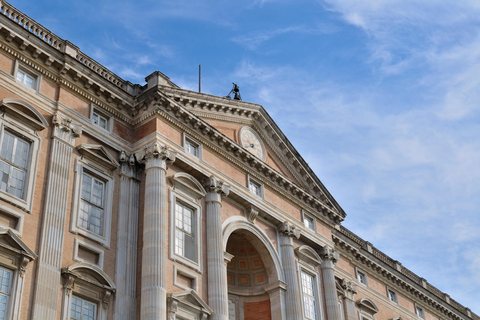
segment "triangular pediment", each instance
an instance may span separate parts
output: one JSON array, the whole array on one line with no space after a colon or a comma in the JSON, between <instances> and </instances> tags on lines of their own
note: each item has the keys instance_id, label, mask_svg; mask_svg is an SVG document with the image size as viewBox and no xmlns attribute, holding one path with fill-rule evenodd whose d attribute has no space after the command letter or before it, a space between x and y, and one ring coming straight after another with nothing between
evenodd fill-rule
<instances>
[{"instance_id":1,"label":"triangular pediment","mask_svg":"<svg viewBox=\"0 0 480 320\"><path fill-rule=\"evenodd\" d=\"M204 312L208 314L212 314L212 309L206 304L194 290L186 290L184 291L176 292L168 294L168 301L174 301L179 304Z\"/></svg>"},{"instance_id":2,"label":"triangular pediment","mask_svg":"<svg viewBox=\"0 0 480 320\"><path fill-rule=\"evenodd\" d=\"M3 248L15 253L26 256L31 260L34 260L37 256L18 236L9 229L0 228L0 246Z\"/></svg>"},{"instance_id":3,"label":"triangular pediment","mask_svg":"<svg viewBox=\"0 0 480 320\"><path fill-rule=\"evenodd\" d=\"M111 170L116 168L120 165L115 159L106 149L106 148L100 145L86 144L82 144L77 147L77 149L83 157L88 159Z\"/></svg>"}]
</instances>

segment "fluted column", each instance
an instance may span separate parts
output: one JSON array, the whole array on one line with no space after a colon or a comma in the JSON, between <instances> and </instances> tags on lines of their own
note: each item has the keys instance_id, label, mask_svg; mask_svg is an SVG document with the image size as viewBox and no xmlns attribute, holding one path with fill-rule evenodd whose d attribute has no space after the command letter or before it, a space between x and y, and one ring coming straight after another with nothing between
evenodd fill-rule
<instances>
[{"instance_id":1,"label":"fluted column","mask_svg":"<svg viewBox=\"0 0 480 320\"><path fill-rule=\"evenodd\" d=\"M116 283L115 312L114 319L119 320L128 320L136 318L136 287L137 265L137 249L138 227L139 192L140 177L136 165L134 154L129 155L123 150L120 156L120 180L118 217L117 238L116 270L115 283Z\"/></svg>"},{"instance_id":2,"label":"fluted column","mask_svg":"<svg viewBox=\"0 0 480 320\"><path fill-rule=\"evenodd\" d=\"M207 192L205 199L206 205L207 239L207 249L208 299L209 305L212 309L213 313L210 317L211 320L228 320L228 291L227 276L223 244L221 213L221 195L227 196L229 193L229 186L222 181L212 176L204 182L204 186Z\"/></svg>"},{"instance_id":3,"label":"fluted column","mask_svg":"<svg viewBox=\"0 0 480 320\"><path fill-rule=\"evenodd\" d=\"M322 272L323 284L326 304L327 316L327 320L336 320L341 319L340 311L338 304L338 299L335 281L334 272L334 267L339 258L339 254L332 249L325 246L320 252L322 260L321 268Z\"/></svg>"},{"instance_id":4,"label":"fluted column","mask_svg":"<svg viewBox=\"0 0 480 320\"><path fill-rule=\"evenodd\" d=\"M71 160L76 137L82 133L82 127L58 112L53 118L53 134L51 145L47 187L43 217L39 252L38 271L34 296L33 319L56 319L58 304L59 289L61 278L61 266L65 229Z\"/></svg>"},{"instance_id":5,"label":"fluted column","mask_svg":"<svg viewBox=\"0 0 480 320\"><path fill-rule=\"evenodd\" d=\"M290 223L286 221L280 226L279 231L280 236L279 240L282 264L284 274L287 285L286 298L286 319L292 320L303 319L302 312L302 306L300 288L295 260L293 241L294 238L299 239L300 237L300 230L298 229Z\"/></svg>"},{"instance_id":6,"label":"fluted column","mask_svg":"<svg viewBox=\"0 0 480 320\"><path fill-rule=\"evenodd\" d=\"M166 300L166 287L167 231L166 192L166 175L167 163L172 163L175 159L176 153L166 147L161 147L157 142L152 145L144 149L145 175L144 219L142 259L141 296L141 320L165 320L167 315Z\"/></svg>"},{"instance_id":7,"label":"fluted column","mask_svg":"<svg viewBox=\"0 0 480 320\"><path fill-rule=\"evenodd\" d=\"M345 278L342 282L342 287L344 290L345 295L344 299L345 319L346 320L356 320L356 310L354 296L356 293L356 286L353 282L349 281L346 281Z\"/></svg>"}]
</instances>

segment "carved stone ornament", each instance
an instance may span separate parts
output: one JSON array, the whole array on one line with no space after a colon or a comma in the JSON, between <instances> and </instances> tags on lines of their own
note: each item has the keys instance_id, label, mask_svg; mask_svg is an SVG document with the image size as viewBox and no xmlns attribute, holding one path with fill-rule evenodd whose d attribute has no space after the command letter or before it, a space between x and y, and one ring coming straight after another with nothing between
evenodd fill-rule
<instances>
[{"instance_id":1,"label":"carved stone ornament","mask_svg":"<svg viewBox=\"0 0 480 320\"><path fill-rule=\"evenodd\" d=\"M27 266L30 261L31 260L24 256L22 258L21 256L21 261L19 267L19 276L23 278L26 272L26 270Z\"/></svg>"},{"instance_id":2,"label":"carved stone ornament","mask_svg":"<svg viewBox=\"0 0 480 320\"><path fill-rule=\"evenodd\" d=\"M176 157L176 152L166 146L161 146L156 142L151 145L145 146L144 151L144 159L147 160L151 158L158 158L164 160L168 163L172 163L175 161Z\"/></svg>"},{"instance_id":3,"label":"carved stone ornament","mask_svg":"<svg viewBox=\"0 0 480 320\"><path fill-rule=\"evenodd\" d=\"M230 187L229 185L218 179L214 176L213 175L206 179L203 184L205 189L208 193L215 193L223 195L228 196Z\"/></svg>"},{"instance_id":4,"label":"carved stone ornament","mask_svg":"<svg viewBox=\"0 0 480 320\"><path fill-rule=\"evenodd\" d=\"M248 221L253 223L254 221L257 217L259 213L258 209L253 206L250 206L246 208L246 210L245 214Z\"/></svg>"},{"instance_id":5,"label":"carved stone ornament","mask_svg":"<svg viewBox=\"0 0 480 320\"><path fill-rule=\"evenodd\" d=\"M328 260L334 262L332 263L336 263L337 262L339 258L339 254L334 249L326 247L325 247L320 250L320 255L323 260Z\"/></svg>"},{"instance_id":6,"label":"carved stone ornament","mask_svg":"<svg viewBox=\"0 0 480 320\"><path fill-rule=\"evenodd\" d=\"M74 288L75 282L75 277L71 276L72 275L67 275L66 278L64 285L64 287L66 291L66 295L70 296Z\"/></svg>"},{"instance_id":7,"label":"carved stone ornament","mask_svg":"<svg viewBox=\"0 0 480 320\"><path fill-rule=\"evenodd\" d=\"M52 124L53 122L54 130L53 135L58 138L68 143L73 143L75 138L82 134L82 126L71 119L57 112L53 117Z\"/></svg>"},{"instance_id":8,"label":"carved stone ornament","mask_svg":"<svg viewBox=\"0 0 480 320\"><path fill-rule=\"evenodd\" d=\"M169 298L168 301L168 320L176 320L176 315L178 308L178 302L174 300L171 298Z\"/></svg>"},{"instance_id":9,"label":"carved stone ornament","mask_svg":"<svg viewBox=\"0 0 480 320\"><path fill-rule=\"evenodd\" d=\"M107 309L108 307L108 305L110 301L111 295L112 297L112 292L108 290L106 290L103 297L102 301L102 305L104 309Z\"/></svg>"},{"instance_id":10,"label":"carved stone ornament","mask_svg":"<svg viewBox=\"0 0 480 320\"><path fill-rule=\"evenodd\" d=\"M287 221L286 221L280 226L279 230L284 236L295 237L293 238L299 239L301 234L300 229L297 228L289 222Z\"/></svg>"}]
</instances>

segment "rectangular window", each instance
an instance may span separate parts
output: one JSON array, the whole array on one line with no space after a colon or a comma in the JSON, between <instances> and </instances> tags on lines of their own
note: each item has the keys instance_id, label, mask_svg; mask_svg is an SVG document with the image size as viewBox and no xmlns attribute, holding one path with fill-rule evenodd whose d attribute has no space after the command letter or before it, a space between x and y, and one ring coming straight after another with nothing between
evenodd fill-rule
<instances>
[{"instance_id":1,"label":"rectangular window","mask_svg":"<svg viewBox=\"0 0 480 320\"><path fill-rule=\"evenodd\" d=\"M30 142L8 131L4 131L2 138L0 154L0 189L19 198L24 199L24 195L30 152Z\"/></svg>"},{"instance_id":2,"label":"rectangular window","mask_svg":"<svg viewBox=\"0 0 480 320\"><path fill-rule=\"evenodd\" d=\"M176 202L175 205L175 254L182 256L192 261L196 261L195 248L195 233L194 235L195 226L193 225L195 221L195 212L190 208L180 203Z\"/></svg>"},{"instance_id":3,"label":"rectangular window","mask_svg":"<svg viewBox=\"0 0 480 320\"><path fill-rule=\"evenodd\" d=\"M28 87L33 88L31 89L36 89L36 77L35 77L21 69L18 69L17 72L17 78L16 76L17 81L23 84Z\"/></svg>"},{"instance_id":4,"label":"rectangular window","mask_svg":"<svg viewBox=\"0 0 480 320\"><path fill-rule=\"evenodd\" d=\"M417 316L423 319L425 319L425 315L424 310L422 307L417 306L415 307Z\"/></svg>"},{"instance_id":5,"label":"rectangular window","mask_svg":"<svg viewBox=\"0 0 480 320\"><path fill-rule=\"evenodd\" d=\"M70 317L71 320L97 320L97 305L93 303L78 297L74 295L72 298Z\"/></svg>"},{"instance_id":6,"label":"rectangular window","mask_svg":"<svg viewBox=\"0 0 480 320\"><path fill-rule=\"evenodd\" d=\"M394 291L390 289L387 289L387 294L390 301L397 303L398 301L397 297L397 293Z\"/></svg>"},{"instance_id":7,"label":"rectangular window","mask_svg":"<svg viewBox=\"0 0 480 320\"><path fill-rule=\"evenodd\" d=\"M185 149L187 153L189 153L198 158L199 156L199 145L187 139L185 139Z\"/></svg>"},{"instance_id":8,"label":"rectangular window","mask_svg":"<svg viewBox=\"0 0 480 320\"><path fill-rule=\"evenodd\" d=\"M3 320L7 319L8 310L9 304L10 293L12 281L13 272L11 270L1 267L0 268L0 320Z\"/></svg>"},{"instance_id":9,"label":"rectangular window","mask_svg":"<svg viewBox=\"0 0 480 320\"><path fill-rule=\"evenodd\" d=\"M79 226L95 233L102 236L104 232L103 228L104 222L104 205L105 183L102 181L84 172L82 179L82 183L80 207L78 221Z\"/></svg>"},{"instance_id":10,"label":"rectangular window","mask_svg":"<svg viewBox=\"0 0 480 320\"><path fill-rule=\"evenodd\" d=\"M367 285L367 276L363 271L357 270L357 280L361 283L365 285Z\"/></svg>"},{"instance_id":11,"label":"rectangular window","mask_svg":"<svg viewBox=\"0 0 480 320\"><path fill-rule=\"evenodd\" d=\"M249 181L249 188L250 192L258 196L261 196L261 185L258 184L252 181Z\"/></svg>"},{"instance_id":12,"label":"rectangular window","mask_svg":"<svg viewBox=\"0 0 480 320\"><path fill-rule=\"evenodd\" d=\"M96 125L104 129L108 130L108 118L105 117L101 115L95 111L93 111L92 118L92 122Z\"/></svg>"},{"instance_id":13,"label":"rectangular window","mask_svg":"<svg viewBox=\"0 0 480 320\"><path fill-rule=\"evenodd\" d=\"M304 218L303 220L305 227L309 229L314 230L314 220L311 218L306 216L302 217Z\"/></svg>"},{"instance_id":14,"label":"rectangular window","mask_svg":"<svg viewBox=\"0 0 480 320\"><path fill-rule=\"evenodd\" d=\"M317 319L315 291L314 277L308 274L301 270L301 283L303 296L303 300L304 314L306 318L311 319Z\"/></svg>"}]
</instances>

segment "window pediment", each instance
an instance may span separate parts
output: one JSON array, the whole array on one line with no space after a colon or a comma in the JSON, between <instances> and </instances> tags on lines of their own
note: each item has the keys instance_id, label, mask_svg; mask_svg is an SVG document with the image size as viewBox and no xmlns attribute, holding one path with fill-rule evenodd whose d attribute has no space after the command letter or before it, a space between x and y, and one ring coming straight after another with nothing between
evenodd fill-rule
<instances>
[{"instance_id":1,"label":"window pediment","mask_svg":"<svg viewBox=\"0 0 480 320\"><path fill-rule=\"evenodd\" d=\"M303 245L295 249L295 252L300 259L315 267L321 264L321 260L320 256L316 253L314 249L306 245Z\"/></svg>"},{"instance_id":2,"label":"window pediment","mask_svg":"<svg viewBox=\"0 0 480 320\"><path fill-rule=\"evenodd\" d=\"M198 295L194 290L186 290L181 292L169 293L167 299L168 307L168 311L170 315L174 315L179 314L183 311L186 311L190 313L193 313L199 316L199 319L205 319L212 314L212 310Z\"/></svg>"},{"instance_id":3,"label":"window pediment","mask_svg":"<svg viewBox=\"0 0 480 320\"><path fill-rule=\"evenodd\" d=\"M37 255L16 235L10 229L6 229L0 228L0 247L1 247L19 255L27 257L29 261L36 259Z\"/></svg>"},{"instance_id":4,"label":"window pediment","mask_svg":"<svg viewBox=\"0 0 480 320\"><path fill-rule=\"evenodd\" d=\"M86 144L82 144L77 147L77 149L80 153L84 159L90 160L94 164L98 164L109 169L109 170L113 170L117 168L119 164L115 159L106 149L106 148L100 145Z\"/></svg>"},{"instance_id":5,"label":"window pediment","mask_svg":"<svg viewBox=\"0 0 480 320\"><path fill-rule=\"evenodd\" d=\"M12 98L7 98L0 101L1 110L3 114L7 113L21 122L25 123L37 131L40 131L44 129L48 126L48 123L42 115L33 107L25 102L18 99Z\"/></svg>"},{"instance_id":6,"label":"window pediment","mask_svg":"<svg viewBox=\"0 0 480 320\"><path fill-rule=\"evenodd\" d=\"M366 298L359 299L356 303L360 310L368 313L372 315L373 315L379 311L379 310L377 307L370 299Z\"/></svg>"},{"instance_id":7,"label":"window pediment","mask_svg":"<svg viewBox=\"0 0 480 320\"><path fill-rule=\"evenodd\" d=\"M174 185L175 189L179 189L186 193L190 196L198 200L199 199L205 197L206 193L202 185L192 176L186 173L181 172L174 175L172 179L172 184Z\"/></svg>"},{"instance_id":8,"label":"window pediment","mask_svg":"<svg viewBox=\"0 0 480 320\"><path fill-rule=\"evenodd\" d=\"M103 270L98 267L94 265L83 263L78 263L68 267L62 268L62 272L65 276L69 275L101 288L105 288L106 289L114 292L116 288L114 282L110 278Z\"/></svg>"}]
</instances>

